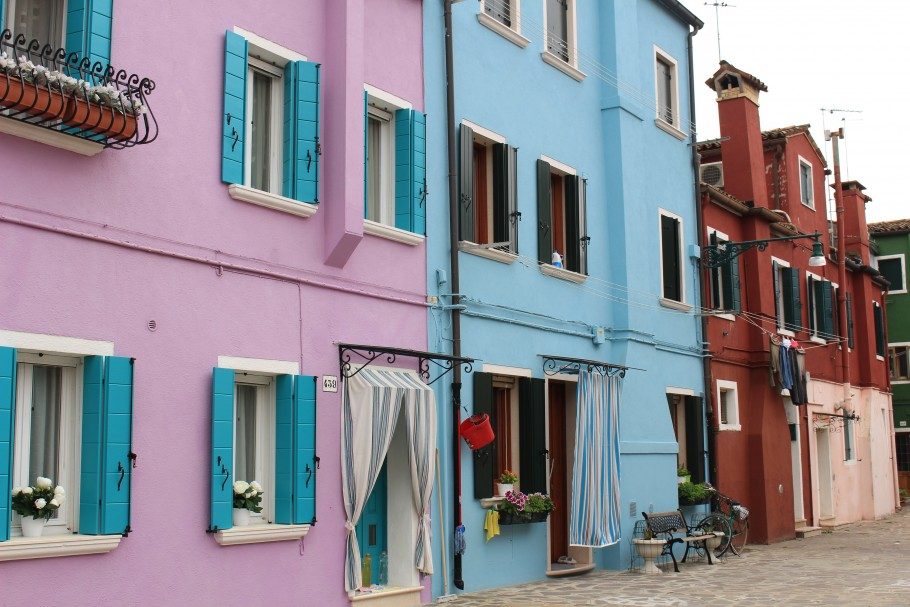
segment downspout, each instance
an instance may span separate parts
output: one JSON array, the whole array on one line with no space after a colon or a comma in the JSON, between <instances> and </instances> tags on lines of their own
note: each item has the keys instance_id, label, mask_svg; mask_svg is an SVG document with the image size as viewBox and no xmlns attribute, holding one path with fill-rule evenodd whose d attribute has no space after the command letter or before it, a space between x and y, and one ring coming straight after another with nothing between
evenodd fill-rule
<instances>
[{"instance_id":1,"label":"downspout","mask_svg":"<svg viewBox=\"0 0 910 607\"><path fill-rule=\"evenodd\" d=\"M451 11L453 0L443 0L444 6L445 38L446 100L447 141L450 236L450 259L452 302L452 354L456 357L461 357L461 338L460 285L458 247L458 220L459 216L456 160L457 154L455 113L454 82L453 32ZM453 532L462 524L461 489L460 439L459 435L461 399L461 365L457 364L453 367L452 390L453 491ZM456 551L453 558L453 579L455 587L461 591L465 587L462 575L462 555Z\"/></svg>"},{"instance_id":2,"label":"downspout","mask_svg":"<svg viewBox=\"0 0 910 607\"><path fill-rule=\"evenodd\" d=\"M700 183L700 157L697 147L693 44L693 39L700 29L700 26L693 26L687 37L687 55L689 94L692 165L694 180L694 196L696 215L697 242L701 243L704 230L704 221ZM716 434L714 430L713 413L711 358L707 346L708 318L705 314L700 314L703 372L705 388L705 402L706 430L708 437L707 446L708 450L709 480L716 483ZM699 283L702 287L701 298L702 305L706 299L704 282L703 269L699 261L697 268Z\"/></svg>"}]
</instances>

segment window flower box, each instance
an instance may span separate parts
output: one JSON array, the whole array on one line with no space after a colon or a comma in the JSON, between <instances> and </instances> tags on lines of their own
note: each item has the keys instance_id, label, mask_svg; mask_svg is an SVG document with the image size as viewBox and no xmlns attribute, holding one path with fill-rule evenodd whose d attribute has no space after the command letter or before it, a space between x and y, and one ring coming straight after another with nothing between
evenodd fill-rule
<instances>
[{"instance_id":1,"label":"window flower box","mask_svg":"<svg viewBox=\"0 0 910 607\"><path fill-rule=\"evenodd\" d=\"M501 525L514 525L544 522L549 518L549 512L520 513L500 512L499 523Z\"/></svg>"},{"instance_id":2,"label":"window flower box","mask_svg":"<svg viewBox=\"0 0 910 607\"><path fill-rule=\"evenodd\" d=\"M76 96L68 100L63 119L64 124L118 140L126 140L132 138L136 133L138 124L136 114L120 111L112 107L89 101Z\"/></svg>"},{"instance_id":3,"label":"window flower box","mask_svg":"<svg viewBox=\"0 0 910 607\"><path fill-rule=\"evenodd\" d=\"M14 76L0 75L0 107L15 111L22 112L48 120L58 119L64 112L66 104L62 92L54 90L21 80Z\"/></svg>"},{"instance_id":4,"label":"window flower box","mask_svg":"<svg viewBox=\"0 0 910 607\"><path fill-rule=\"evenodd\" d=\"M498 506L500 525L511 525L542 522L546 521L550 512L554 509L554 505L549 496L539 493L527 495L519 491L508 491L505 496L505 501Z\"/></svg>"}]
</instances>

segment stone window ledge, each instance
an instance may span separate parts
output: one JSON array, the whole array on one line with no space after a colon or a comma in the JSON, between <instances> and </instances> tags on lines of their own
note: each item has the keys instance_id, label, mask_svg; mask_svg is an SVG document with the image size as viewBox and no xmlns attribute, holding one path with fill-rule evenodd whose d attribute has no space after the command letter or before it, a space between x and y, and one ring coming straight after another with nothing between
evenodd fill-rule
<instances>
[{"instance_id":1,"label":"stone window ledge","mask_svg":"<svg viewBox=\"0 0 910 607\"><path fill-rule=\"evenodd\" d=\"M307 218L315 214L318 209L318 205L298 201L279 195L267 192L243 185L237 184L229 184L228 189L229 195L236 200L247 202L275 210L281 211Z\"/></svg>"},{"instance_id":2,"label":"stone window ledge","mask_svg":"<svg viewBox=\"0 0 910 607\"><path fill-rule=\"evenodd\" d=\"M123 535L89 535L67 534L65 535L47 536L35 538L16 537L4 542L0 542L0 561L6 561L107 553L118 547Z\"/></svg>"},{"instance_id":3,"label":"stone window ledge","mask_svg":"<svg viewBox=\"0 0 910 607\"><path fill-rule=\"evenodd\" d=\"M238 527L216 532L214 536L217 543L224 546L292 540L296 540L306 536L310 528L310 524L296 525L272 524L259 524Z\"/></svg>"},{"instance_id":4,"label":"stone window ledge","mask_svg":"<svg viewBox=\"0 0 910 607\"><path fill-rule=\"evenodd\" d=\"M375 236L388 239L393 241L412 246L418 245L424 242L425 236L405 230L370 220L364 220L364 233Z\"/></svg>"},{"instance_id":5,"label":"stone window ledge","mask_svg":"<svg viewBox=\"0 0 910 607\"><path fill-rule=\"evenodd\" d=\"M680 140L684 140L688 137L684 132L674 126L659 118L655 119L655 125L662 130Z\"/></svg>"},{"instance_id":6,"label":"stone window ledge","mask_svg":"<svg viewBox=\"0 0 910 607\"><path fill-rule=\"evenodd\" d=\"M527 38L522 36L519 32L491 17L484 12L480 12L477 16L479 23L499 34L511 42L522 48L526 48L531 41Z\"/></svg>"},{"instance_id":7,"label":"stone window ledge","mask_svg":"<svg viewBox=\"0 0 910 607\"><path fill-rule=\"evenodd\" d=\"M544 274L550 276L563 280L579 284L584 283L587 279L586 275L575 272L562 268L558 268L549 264L539 264L540 271Z\"/></svg>"}]
</instances>

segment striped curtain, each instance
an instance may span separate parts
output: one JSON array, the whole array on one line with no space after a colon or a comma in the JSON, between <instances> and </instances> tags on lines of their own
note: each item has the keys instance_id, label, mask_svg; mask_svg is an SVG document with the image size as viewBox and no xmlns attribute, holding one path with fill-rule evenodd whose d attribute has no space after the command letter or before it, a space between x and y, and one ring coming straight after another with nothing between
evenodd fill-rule
<instances>
[{"instance_id":1,"label":"striped curtain","mask_svg":"<svg viewBox=\"0 0 910 607\"><path fill-rule=\"evenodd\" d=\"M620 518L621 506L619 485L620 469L619 406L622 379L617 376L608 377L596 372L581 371L578 378L575 459L572 482L569 543L574 546L603 547L620 542Z\"/></svg>"},{"instance_id":2,"label":"striped curtain","mask_svg":"<svg viewBox=\"0 0 910 607\"><path fill-rule=\"evenodd\" d=\"M342 406L342 439L341 444L343 501L346 515L345 527L347 532L345 564L345 588L350 593L362 585L360 550L356 535L356 526L386 458L400 411L403 406L408 430L409 458L415 507L418 517L417 541L415 551L415 567L425 573L432 573L429 504L435 470L434 452L436 437L435 395L414 372L365 368L345 381Z\"/></svg>"}]
</instances>

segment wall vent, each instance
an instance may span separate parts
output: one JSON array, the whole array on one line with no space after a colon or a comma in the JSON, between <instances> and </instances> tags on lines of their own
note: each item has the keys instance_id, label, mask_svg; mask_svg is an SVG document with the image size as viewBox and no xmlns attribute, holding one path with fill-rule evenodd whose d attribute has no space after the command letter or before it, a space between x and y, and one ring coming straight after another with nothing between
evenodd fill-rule
<instances>
[{"instance_id":1,"label":"wall vent","mask_svg":"<svg viewBox=\"0 0 910 607\"><path fill-rule=\"evenodd\" d=\"M715 187L722 188L724 185L722 162L714 162L701 165L700 170L700 177L701 181Z\"/></svg>"}]
</instances>

